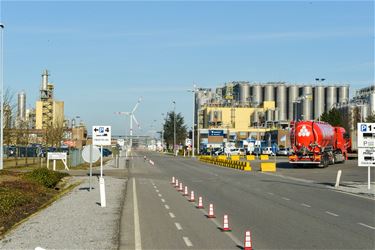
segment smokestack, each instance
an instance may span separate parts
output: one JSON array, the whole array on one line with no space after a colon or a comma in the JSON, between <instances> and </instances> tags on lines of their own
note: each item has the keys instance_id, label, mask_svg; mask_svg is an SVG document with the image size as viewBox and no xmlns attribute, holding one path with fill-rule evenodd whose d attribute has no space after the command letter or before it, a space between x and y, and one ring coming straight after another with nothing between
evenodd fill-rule
<instances>
[{"instance_id":1,"label":"smokestack","mask_svg":"<svg viewBox=\"0 0 375 250\"><path fill-rule=\"evenodd\" d=\"M26 117L26 95L24 91L23 91L18 94L18 116L19 120L25 121Z\"/></svg>"},{"instance_id":2,"label":"smokestack","mask_svg":"<svg viewBox=\"0 0 375 250\"><path fill-rule=\"evenodd\" d=\"M42 84L41 89L43 90L47 90L48 84L48 78L49 74L47 69L45 69L42 75Z\"/></svg>"}]
</instances>

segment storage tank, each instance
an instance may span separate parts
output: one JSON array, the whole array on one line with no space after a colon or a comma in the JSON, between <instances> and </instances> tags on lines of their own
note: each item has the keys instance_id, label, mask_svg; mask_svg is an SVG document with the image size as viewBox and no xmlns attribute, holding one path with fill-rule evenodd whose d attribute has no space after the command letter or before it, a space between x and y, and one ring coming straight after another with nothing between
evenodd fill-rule
<instances>
[{"instance_id":1,"label":"storage tank","mask_svg":"<svg viewBox=\"0 0 375 250\"><path fill-rule=\"evenodd\" d=\"M24 121L25 121L26 117L26 95L23 91L18 94L18 113L17 113L19 120Z\"/></svg>"},{"instance_id":2,"label":"storage tank","mask_svg":"<svg viewBox=\"0 0 375 250\"><path fill-rule=\"evenodd\" d=\"M45 69L42 74L42 84L41 89L43 90L47 90L48 86L48 78L49 74L47 69Z\"/></svg>"},{"instance_id":3,"label":"storage tank","mask_svg":"<svg viewBox=\"0 0 375 250\"><path fill-rule=\"evenodd\" d=\"M339 93L338 94L338 103L348 103L349 101L349 86L347 85L345 86L340 86L338 89Z\"/></svg>"},{"instance_id":4,"label":"storage tank","mask_svg":"<svg viewBox=\"0 0 375 250\"><path fill-rule=\"evenodd\" d=\"M276 106L278 109L278 120L282 121L286 121L287 119L287 90L285 85L283 84L277 86L277 97Z\"/></svg>"},{"instance_id":5,"label":"storage tank","mask_svg":"<svg viewBox=\"0 0 375 250\"><path fill-rule=\"evenodd\" d=\"M312 120L313 112L312 113L313 109L312 90L312 86L304 86L303 89L303 95L305 98L303 99L302 104L302 110L303 120ZM309 96L310 97L305 97L307 96Z\"/></svg>"},{"instance_id":6,"label":"storage tank","mask_svg":"<svg viewBox=\"0 0 375 250\"><path fill-rule=\"evenodd\" d=\"M274 110L269 109L267 110L266 111L266 121L269 122L273 122L274 120Z\"/></svg>"},{"instance_id":7,"label":"storage tank","mask_svg":"<svg viewBox=\"0 0 375 250\"><path fill-rule=\"evenodd\" d=\"M369 110L371 114L375 114L375 92L371 92L373 93L370 93L369 100L369 109L371 110Z\"/></svg>"},{"instance_id":8,"label":"storage tank","mask_svg":"<svg viewBox=\"0 0 375 250\"><path fill-rule=\"evenodd\" d=\"M250 100L254 103L257 103L257 105L261 105L263 103L262 86L259 84L254 84L251 88L252 100Z\"/></svg>"},{"instance_id":9,"label":"storage tank","mask_svg":"<svg viewBox=\"0 0 375 250\"><path fill-rule=\"evenodd\" d=\"M259 121L259 113L256 109L252 114L251 119L251 124L257 123L258 125Z\"/></svg>"},{"instance_id":10,"label":"storage tank","mask_svg":"<svg viewBox=\"0 0 375 250\"><path fill-rule=\"evenodd\" d=\"M314 91L314 119L319 119L319 118L324 112L324 101L325 91L324 86L317 85L319 86L315 86Z\"/></svg>"},{"instance_id":11,"label":"storage tank","mask_svg":"<svg viewBox=\"0 0 375 250\"><path fill-rule=\"evenodd\" d=\"M222 122L222 111L220 110L216 110L218 111L214 111L214 117L216 120L216 122Z\"/></svg>"},{"instance_id":12,"label":"storage tank","mask_svg":"<svg viewBox=\"0 0 375 250\"><path fill-rule=\"evenodd\" d=\"M250 94L250 88L249 84L245 83L240 83L238 87L239 87L239 98L238 100L240 104L245 104L249 102Z\"/></svg>"},{"instance_id":13,"label":"storage tank","mask_svg":"<svg viewBox=\"0 0 375 250\"><path fill-rule=\"evenodd\" d=\"M294 110L295 106L294 101L296 101L299 95L299 86L297 85L290 85L288 88L288 120L294 120Z\"/></svg>"},{"instance_id":14,"label":"storage tank","mask_svg":"<svg viewBox=\"0 0 375 250\"><path fill-rule=\"evenodd\" d=\"M274 111L274 121L284 121L280 119L280 109L276 108Z\"/></svg>"},{"instance_id":15,"label":"storage tank","mask_svg":"<svg viewBox=\"0 0 375 250\"><path fill-rule=\"evenodd\" d=\"M264 93L265 93L264 97L264 101L275 101L274 86L273 84L267 84L265 85L264 86L264 90L265 88Z\"/></svg>"},{"instance_id":16,"label":"storage tank","mask_svg":"<svg viewBox=\"0 0 375 250\"><path fill-rule=\"evenodd\" d=\"M337 102L336 103L337 97L337 88L334 86L329 86L327 87L326 88L326 94L325 111L327 112L332 109Z\"/></svg>"}]
</instances>

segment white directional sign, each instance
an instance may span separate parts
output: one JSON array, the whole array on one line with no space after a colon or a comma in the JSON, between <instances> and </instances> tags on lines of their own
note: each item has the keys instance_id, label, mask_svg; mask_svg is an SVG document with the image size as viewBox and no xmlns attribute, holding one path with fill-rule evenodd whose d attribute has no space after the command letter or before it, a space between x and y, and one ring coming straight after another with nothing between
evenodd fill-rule
<instances>
[{"instance_id":1,"label":"white directional sign","mask_svg":"<svg viewBox=\"0 0 375 250\"><path fill-rule=\"evenodd\" d=\"M93 126L92 129L92 144L98 146L107 146L111 145L111 126Z\"/></svg>"},{"instance_id":2,"label":"white directional sign","mask_svg":"<svg viewBox=\"0 0 375 250\"><path fill-rule=\"evenodd\" d=\"M358 123L357 129L358 135L358 166L369 167L375 167L375 123Z\"/></svg>"}]
</instances>

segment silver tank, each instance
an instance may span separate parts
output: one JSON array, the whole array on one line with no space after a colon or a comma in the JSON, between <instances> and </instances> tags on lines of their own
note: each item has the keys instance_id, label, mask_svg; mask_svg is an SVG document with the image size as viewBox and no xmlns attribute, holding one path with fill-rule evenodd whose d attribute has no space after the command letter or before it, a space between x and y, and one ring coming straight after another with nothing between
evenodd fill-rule
<instances>
[{"instance_id":1,"label":"silver tank","mask_svg":"<svg viewBox=\"0 0 375 250\"><path fill-rule=\"evenodd\" d=\"M370 104L368 103L364 103L363 106L360 106L361 110L362 121L365 122L367 118L370 114Z\"/></svg>"},{"instance_id":2,"label":"silver tank","mask_svg":"<svg viewBox=\"0 0 375 250\"><path fill-rule=\"evenodd\" d=\"M375 114L375 92L372 92L369 97L369 106L370 112L371 114Z\"/></svg>"},{"instance_id":3,"label":"silver tank","mask_svg":"<svg viewBox=\"0 0 375 250\"><path fill-rule=\"evenodd\" d=\"M26 119L26 95L23 91L18 94L18 118L23 121Z\"/></svg>"},{"instance_id":4,"label":"silver tank","mask_svg":"<svg viewBox=\"0 0 375 250\"><path fill-rule=\"evenodd\" d=\"M319 118L324 112L324 103L325 91L324 86L318 86L320 85L316 86L315 85L314 92L314 119L319 119Z\"/></svg>"},{"instance_id":5,"label":"silver tank","mask_svg":"<svg viewBox=\"0 0 375 250\"><path fill-rule=\"evenodd\" d=\"M288 120L294 120L294 110L295 104L292 102L296 101L299 95L299 86L297 85L290 85L288 88Z\"/></svg>"},{"instance_id":6,"label":"silver tank","mask_svg":"<svg viewBox=\"0 0 375 250\"><path fill-rule=\"evenodd\" d=\"M348 103L349 101L349 86L347 85L345 86L340 86L338 89L338 102L341 103Z\"/></svg>"},{"instance_id":7,"label":"silver tank","mask_svg":"<svg viewBox=\"0 0 375 250\"><path fill-rule=\"evenodd\" d=\"M286 121L287 119L287 90L285 85L284 84L282 85L278 85L276 89L277 89L277 94L276 92L277 97L276 106L278 109L278 119L281 121Z\"/></svg>"},{"instance_id":8,"label":"silver tank","mask_svg":"<svg viewBox=\"0 0 375 250\"><path fill-rule=\"evenodd\" d=\"M312 90L312 86L304 86L303 89L303 96L305 96L302 102L302 110L303 120L312 120L313 116L313 109ZM309 96L310 97L305 97L307 96Z\"/></svg>"},{"instance_id":9,"label":"silver tank","mask_svg":"<svg viewBox=\"0 0 375 250\"><path fill-rule=\"evenodd\" d=\"M240 104L245 104L249 102L250 94L250 88L249 84L245 83L240 83L238 87L239 87L239 98L238 100Z\"/></svg>"},{"instance_id":10,"label":"silver tank","mask_svg":"<svg viewBox=\"0 0 375 250\"><path fill-rule=\"evenodd\" d=\"M261 105L263 103L262 86L258 84L254 84L254 86L253 84L251 88L252 92L251 90L252 96L252 100L250 100L254 103L257 103L257 105Z\"/></svg>"},{"instance_id":11,"label":"silver tank","mask_svg":"<svg viewBox=\"0 0 375 250\"><path fill-rule=\"evenodd\" d=\"M269 122L274 121L274 110L268 109L266 112L266 121Z\"/></svg>"},{"instance_id":12,"label":"silver tank","mask_svg":"<svg viewBox=\"0 0 375 250\"><path fill-rule=\"evenodd\" d=\"M329 86L327 87L326 88L326 94L325 111L327 112L332 109L337 102L337 87L333 86Z\"/></svg>"},{"instance_id":13,"label":"silver tank","mask_svg":"<svg viewBox=\"0 0 375 250\"><path fill-rule=\"evenodd\" d=\"M251 121L252 125L254 123L259 123L259 112L256 110L255 110L252 115L251 117Z\"/></svg>"},{"instance_id":14,"label":"silver tank","mask_svg":"<svg viewBox=\"0 0 375 250\"><path fill-rule=\"evenodd\" d=\"M214 111L214 117L216 120L216 122L222 122L222 111L220 110L216 110L218 111Z\"/></svg>"},{"instance_id":15,"label":"silver tank","mask_svg":"<svg viewBox=\"0 0 375 250\"><path fill-rule=\"evenodd\" d=\"M274 95L275 97L274 90L274 85L272 84L266 84L265 86L264 84L264 89L265 89L264 93L265 93L264 97L264 101L275 101Z\"/></svg>"},{"instance_id":16,"label":"silver tank","mask_svg":"<svg viewBox=\"0 0 375 250\"><path fill-rule=\"evenodd\" d=\"M47 69L43 71L42 76L42 87L41 85L42 90L47 90L48 86L48 78L49 74Z\"/></svg>"},{"instance_id":17,"label":"silver tank","mask_svg":"<svg viewBox=\"0 0 375 250\"><path fill-rule=\"evenodd\" d=\"M279 118L280 116L280 108L279 110L278 108L274 110L274 121L283 121Z\"/></svg>"}]
</instances>

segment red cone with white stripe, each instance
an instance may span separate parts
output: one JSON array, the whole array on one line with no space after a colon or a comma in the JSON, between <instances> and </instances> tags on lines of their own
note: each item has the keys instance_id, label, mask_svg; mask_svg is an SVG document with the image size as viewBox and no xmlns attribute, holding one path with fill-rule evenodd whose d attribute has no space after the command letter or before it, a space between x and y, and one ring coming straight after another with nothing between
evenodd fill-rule
<instances>
[{"instance_id":1,"label":"red cone with white stripe","mask_svg":"<svg viewBox=\"0 0 375 250\"><path fill-rule=\"evenodd\" d=\"M173 175L171 184L175 184L175 177Z\"/></svg>"},{"instance_id":2,"label":"red cone with white stripe","mask_svg":"<svg viewBox=\"0 0 375 250\"><path fill-rule=\"evenodd\" d=\"M183 190L183 183L181 181L179 187L178 191L182 192Z\"/></svg>"},{"instance_id":3,"label":"red cone with white stripe","mask_svg":"<svg viewBox=\"0 0 375 250\"><path fill-rule=\"evenodd\" d=\"M246 231L245 234L244 248L242 249L247 250L251 250L253 249L252 246L251 234L250 231Z\"/></svg>"},{"instance_id":4,"label":"red cone with white stripe","mask_svg":"<svg viewBox=\"0 0 375 250\"><path fill-rule=\"evenodd\" d=\"M188 187L186 186L185 185L184 190L183 196L188 196Z\"/></svg>"},{"instance_id":5,"label":"red cone with white stripe","mask_svg":"<svg viewBox=\"0 0 375 250\"><path fill-rule=\"evenodd\" d=\"M223 226L222 231L231 231L231 228L229 228L229 224L228 215L225 214L223 220Z\"/></svg>"},{"instance_id":6,"label":"red cone with white stripe","mask_svg":"<svg viewBox=\"0 0 375 250\"><path fill-rule=\"evenodd\" d=\"M202 197L199 197L198 200L198 205L196 207L200 209L204 208L202 200Z\"/></svg>"},{"instance_id":7,"label":"red cone with white stripe","mask_svg":"<svg viewBox=\"0 0 375 250\"><path fill-rule=\"evenodd\" d=\"M194 191L191 191L190 197L189 201L192 202L196 201L195 200Z\"/></svg>"},{"instance_id":8,"label":"red cone with white stripe","mask_svg":"<svg viewBox=\"0 0 375 250\"><path fill-rule=\"evenodd\" d=\"M214 216L214 211L213 204L209 204L209 212L207 216L209 218L216 218L215 214Z\"/></svg>"},{"instance_id":9,"label":"red cone with white stripe","mask_svg":"<svg viewBox=\"0 0 375 250\"><path fill-rule=\"evenodd\" d=\"M179 185L179 180L177 178L174 186L177 188Z\"/></svg>"}]
</instances>

